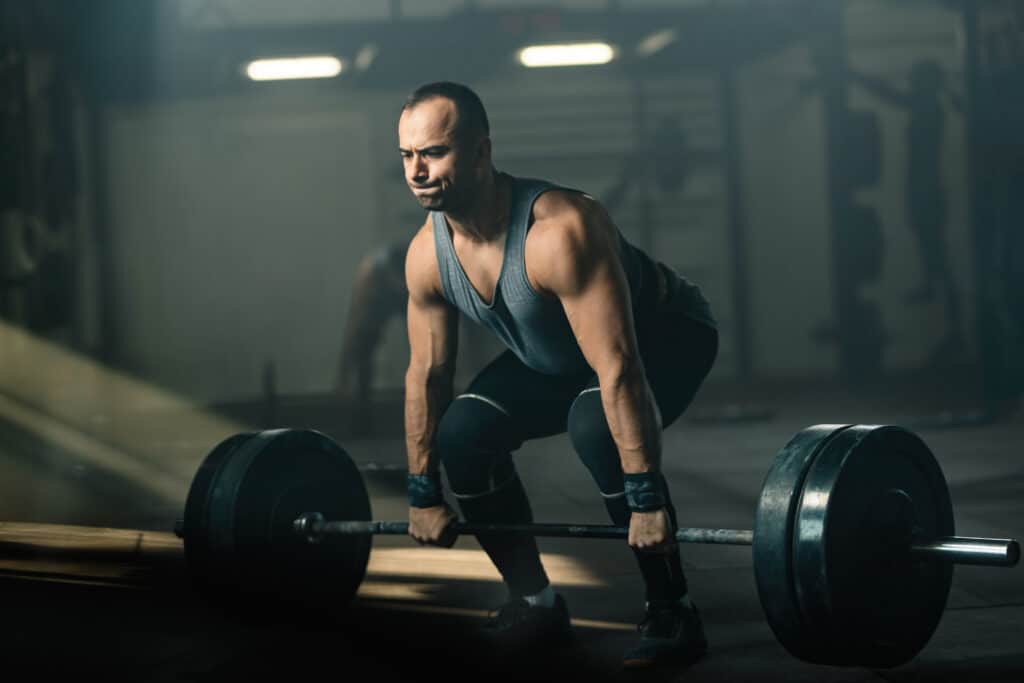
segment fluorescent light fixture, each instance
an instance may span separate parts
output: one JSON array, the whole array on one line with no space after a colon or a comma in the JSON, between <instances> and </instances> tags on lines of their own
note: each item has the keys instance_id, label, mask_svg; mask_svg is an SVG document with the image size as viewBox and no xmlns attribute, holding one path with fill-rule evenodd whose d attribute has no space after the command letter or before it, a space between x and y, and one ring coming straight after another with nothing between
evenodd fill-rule
<instances>
[{"instance_id":1,"label":"fluorescent light fixture","mask_svg":"<svg viewBox=\"0 0 1024 683\"><path fill-rule=\"evenodd\" d=\"M301 79L330 78L334 77L341 73L343 66L342 61L334 56L323 55L284 58L255 60L247 64L245 70L246 74L251 80L258 81Z\"/></svg>"},{"instance_id":2,"label":"fluorescent light fixture","mask_svg":"<svg viewBox=\"0 0 1024 683\"><path fill-rule=\"evenodd\" d=\"M615 58L615 50L610 44L599 42L539 45L525 47L518 52L518 59L522 65L531 68L606 64Z\"/></svg>"},{"instance_id":3,"label":"fluorescent light fixture","mask_svg":"<svg viewBox=\"0 0 1024 683\"><path fill-rule=\"evenodd\" d=\"M674 28L670 28L654 32L643 38L637 46L636 50L639 55L643 57L648 57L663 49L677 40L677 33Z\"/></svg>"}]
</instances>

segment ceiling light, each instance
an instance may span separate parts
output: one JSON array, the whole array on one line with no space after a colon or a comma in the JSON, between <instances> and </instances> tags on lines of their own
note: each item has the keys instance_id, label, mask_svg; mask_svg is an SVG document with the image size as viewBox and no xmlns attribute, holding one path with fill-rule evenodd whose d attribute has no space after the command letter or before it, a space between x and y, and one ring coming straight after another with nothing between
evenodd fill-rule
<instances>
[{"instance_id":1,"label":"ceiling light","mask_svg":"<svg viewBox=\"0 0 1024 683\"><path fill-rule=\"evenodd\" d=\"M246 65L245 70L247 76L254 81L327 78L331 78L340 74L343 68L342 60L332 56L304 56L298 57L254 60Z\"/></svg>"},{"instance_id":2,"label":"ceiling light","mask_svg":"<svg viewBox=\"0 0 1024 683\"><path fill-rule=\"evenodd\" d=\"M528 46L519 51L518 58L521 64L529 68L607 64L615 58L615 50L610 44L598 42L557 44Z\"/></svg>"}]
</instances>

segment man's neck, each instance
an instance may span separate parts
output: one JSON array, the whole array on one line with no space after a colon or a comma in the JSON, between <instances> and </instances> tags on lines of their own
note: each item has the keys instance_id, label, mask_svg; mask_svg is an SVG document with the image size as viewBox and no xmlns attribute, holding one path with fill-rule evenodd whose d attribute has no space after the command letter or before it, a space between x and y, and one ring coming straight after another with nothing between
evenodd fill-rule
<instances>
[{"instance_id":1,"label":"man's neck","mask_svg":"<svg viewBox=\"0 0 1024 683\"><path fill-rule=\"evenodd\" d=\"M481 186L476 196L476 200L466 211L453 213L446 212L445 217L451 229L473 242L492 242L502 238L507 229L510 191L508 179L501 172L493 171Z\"/></svg>"}]
</instances>

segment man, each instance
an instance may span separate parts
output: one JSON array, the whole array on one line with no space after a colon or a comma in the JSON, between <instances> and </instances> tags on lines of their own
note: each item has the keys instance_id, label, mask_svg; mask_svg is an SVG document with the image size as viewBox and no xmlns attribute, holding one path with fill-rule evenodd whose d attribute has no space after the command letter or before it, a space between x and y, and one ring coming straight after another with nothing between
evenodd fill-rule
<instances>
[{"instance_id":1,"label":"man","mask_svg":"<svg viewBox=\"0 0 1024 683\"><path fill-rule=\"evenodd\" d=\"M589 196L542 181L511 177L493 168L487 116L478 97L465 86L446 82L423 85L408 98L398 122L399 144L407 183L419 203L431 213L410 243L406 259L410 361L406 377L405 420L409 466L410 536L422 543L452 545L449 526L456 516L443 500L438 466L444 464L451 491L464 517L471 522L531 523L531 509L510 454L526 440L568 431L575 450L593 475L613 523L626 526L646 587L647 613L640 643L624 657L628 666L697 659L707 646L697 611L689 599L678 549L674 541L675 513L660 467L661 429L681 415L709 370L717 352L717 334L710 310L699 290L625 241L600 204ZM486 629L502 642L554 643L571 633L566 603L550 586L532 536L479 534L478 540L506 581L510 598ZM464 394L452 398L458 312L492 330L509 348L476 376Z\"/></svg>"}]
</instances>

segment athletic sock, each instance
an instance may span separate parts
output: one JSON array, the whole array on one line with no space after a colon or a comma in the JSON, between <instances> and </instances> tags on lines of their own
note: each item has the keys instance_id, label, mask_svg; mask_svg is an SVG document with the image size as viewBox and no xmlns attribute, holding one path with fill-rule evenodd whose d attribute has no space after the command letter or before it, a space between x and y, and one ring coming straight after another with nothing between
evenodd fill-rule
<instances>
[{"instance_id":1,"label":"athletic sock","mask_svg":"<svg viewBox=\"0 0 1024 683\"><path fill-rule=\"evenodd\" d=\"M522 596L530 606L550 608L554 606L555 602L555 593L550 584L539 592L531 595Z\"/></svg>"}]
</instances>

